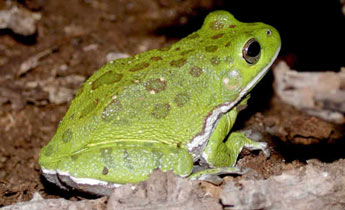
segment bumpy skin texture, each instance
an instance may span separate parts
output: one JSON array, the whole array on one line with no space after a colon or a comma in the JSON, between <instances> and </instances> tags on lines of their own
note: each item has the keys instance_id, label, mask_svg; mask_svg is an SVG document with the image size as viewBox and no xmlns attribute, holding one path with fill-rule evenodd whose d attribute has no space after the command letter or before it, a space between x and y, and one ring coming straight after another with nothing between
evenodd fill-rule
<instances>
[{"instance_id":1,"label":"bumpy skin texture","mask_svg":"<svg viewBox=\"0 0 345 210\"><path fill-rule=\"evenodd\" d=\"M115 60L102 67L83 84L59 126L57 132L48 145L43 148L40 154L39 163L46 176L63 174L75 178L87 178L104 181L108 183L135 183L146 179L156 167L164 171L173 170L176 175L187 176L191 174L194 162L198 160L208 167L217 168L234 166L238 154L244 146L254 149L264 149L264 145L250 141L243 136L234 135L225 142L224 140L230 131L236 117L238 104L262 77L275 58L280 47L279 33L273 27L260 23L241 23L226 11L216 11L208 15L201 29L169 47L148 51L129 58ZM249 64L243 57L243 49L247 41L254 37L261 46L260 58L256 64ZM58 182L56 178L50 177L49 181Z\"/></svg>"}]
</instances>

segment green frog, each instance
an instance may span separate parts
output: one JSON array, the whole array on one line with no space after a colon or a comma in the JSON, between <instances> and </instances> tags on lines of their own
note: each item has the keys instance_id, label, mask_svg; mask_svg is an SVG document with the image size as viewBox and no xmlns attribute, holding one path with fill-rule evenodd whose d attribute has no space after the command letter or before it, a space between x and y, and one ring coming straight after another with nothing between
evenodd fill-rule
<instances>
[{"instance_id":1,"label":"green frog","mask_svg":"<svg viewBox=\"0 0 345 210\"><path fill-rule=\"evenodd\" d=\"M47 180L67 189L72 188L103 195L110 193L112 188L128 183L136 183L146 180L155 169L166 171L172 170L176 175L193 179L208 179L219 174L236 173L240 171L235 165L238 156L242 149L260 150L269 155L266 143L252 141L242 132L230 132L238 113L246 104L251 90L263 77L276 58L280 49L281 43L278 31L271 26L261 23L242 23L235 19L233 15L225 11L215 11L208 15L200 29L170 46L145 52L130 57L112 61L100 68L79 89L68 110L59 125L56 133L49 143L40 151L39 161L43 174Z\"/></svg>"}]
</instances>

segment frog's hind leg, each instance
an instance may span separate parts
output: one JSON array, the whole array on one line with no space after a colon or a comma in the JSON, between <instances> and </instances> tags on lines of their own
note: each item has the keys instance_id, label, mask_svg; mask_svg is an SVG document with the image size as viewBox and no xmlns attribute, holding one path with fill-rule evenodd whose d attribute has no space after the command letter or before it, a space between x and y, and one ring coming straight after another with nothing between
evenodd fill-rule
<instances>
[{"instance_id":1,"label":"frog's hind leg","mask_svg":"<svg viewBox=\"0 0 345 210\"><path fill-rule=\"evenodd\" d=\"M136 183L147 179L154 169L159 168L163 171L167 171L171 170L176 174L182 176L187 176L192 172L193 162L191 155L185 149L181 148L171 147L161 143L147 143L135 142L137 143L121 143L99 147L91 148L64 158L59 162L57 171L59 178L69 186L80 189L80 185L101 185L112 188L119 184Z\"/></svg>"},{"instance_id":2,"label":"frog's hind leg","mask_svg":"<svg viewBox=\"0 0 345 210\"><path fill-rule=\"evenodd\" d=\"M263 154L267 157L269 157L270 153L267 147L267 143L265 142L256 142L247 137L245 133L239 132L232 132L225 143L227 148L230 150L233 157L233 159L237 159L238 156L244 147L245 148L252 151L253 150L262 150Z\"/></svg>"}]
</instances>

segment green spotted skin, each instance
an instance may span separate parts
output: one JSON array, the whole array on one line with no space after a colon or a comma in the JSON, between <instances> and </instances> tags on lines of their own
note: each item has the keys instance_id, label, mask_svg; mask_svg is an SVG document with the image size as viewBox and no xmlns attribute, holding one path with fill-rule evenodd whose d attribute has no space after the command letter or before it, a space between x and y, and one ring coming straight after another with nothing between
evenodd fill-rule
<instances>
[{"instance_id":1,"label":"green spotted skin","mask_svg":"<svg viewBox=\"0 0 345 210\"><path fill-rule=\"evenodd\" d=\"M193 33L168 47L147 51L128 58L115 60L102 67L87 80L78 91L61 123L60 123L56 133L47 146L43 147L39 159L40 166L45 170L65 172L73 177L82 178L89 178L114 183L134 183L145 180L156 167L164 171L173 170L176 175L187 176L191 174L194 162L200 157L201 149L194 152L188 146L196 136L206 133L208 117L212 115L212 111L223 104L239 101L241 96L249 91L248 86L261 71L269 66L279 50L280 42L279 34L273 27L260 23L244 23L237 21L230 13L223 11L216 11L208 15L201 29ZM242 54L244 46L247 40L253 37L258 40L262 49L259 61L254 65L248 64ZM222 164L212 163L212 167L224 166L224 164L233 164L233 160ZM209 153L216 153L218 149L208 148ZM236 104L230 107L235 113ZM222 112L217 118L227 114ZM207 141L201 146L205 148ZM216 126L216 120L211 126ZM232 121L228 127L232 128ZM226 135L217 135L226 138ZM233 122L236 117L231 117ZM268 29L271 34L267 34Z\"/></svg>"}]
</instances>

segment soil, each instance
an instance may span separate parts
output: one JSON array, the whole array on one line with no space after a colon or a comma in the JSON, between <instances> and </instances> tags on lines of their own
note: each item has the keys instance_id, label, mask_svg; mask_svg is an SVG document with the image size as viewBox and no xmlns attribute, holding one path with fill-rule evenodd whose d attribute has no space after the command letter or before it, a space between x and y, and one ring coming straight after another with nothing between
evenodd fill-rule
<instances>
[{"instance_id":1,"label":"soil","mask_svg":"<svg viewBox=\"0 0 345 210\"><path fill-rule=\"evenodd\" d=\"M0 29L0 190L0 207L23 201L29 201L35 192L39 192L44 198L64 198L72 200L79 200L93 197L63 191L45 181L41 176L38 160L40 149L49 142L68 107L71 99L84 80L104 64L109 53L122 53L131 55L151 49L164 47L195 30L200 26L205 15L210 11L220 8L225 5L223 1L200 0L178 1L158 0L154 1L102 0L72 0L68 1L36 0L20 0L18 4L41 15L37 25L36 33L30 36L21 36L8 29ZM242 112L234 129L251 129L261 134L268 143L271 151L271 156L268 160L259 152L242 151L238 165L245 167L250 167L256 172L255 176L266 178L306 164L307 159L316 158L327 163L345 157L340 148L344 146L341 126L332 124L307 115L281 102L273 93L271 72L255 89L247 109ZM28 68L21 65L36 56L38 64ZM285 55L280 58L287 60L289 54L285 51ZM6 1L0 0L0 9ZM317 129L309 129L311 124ZM236 179L242 179L239 175Z\"/></svg>"}]
</instances>

